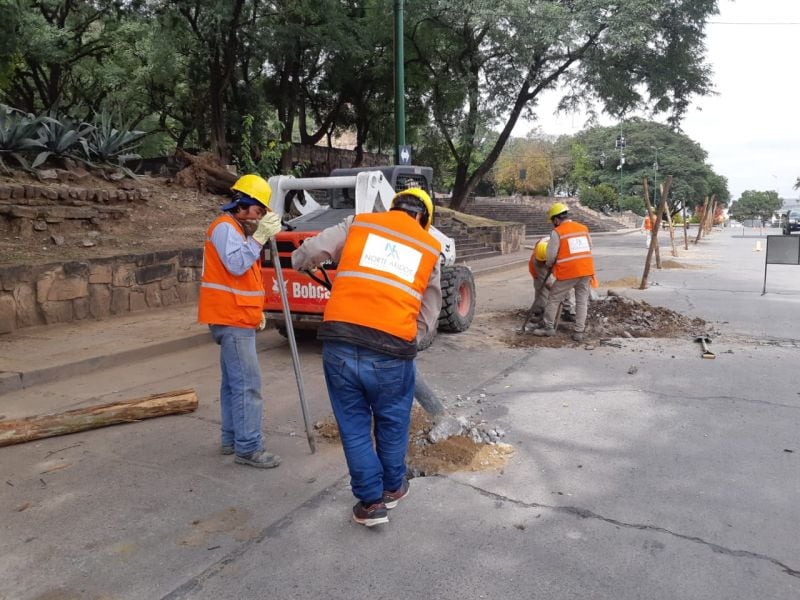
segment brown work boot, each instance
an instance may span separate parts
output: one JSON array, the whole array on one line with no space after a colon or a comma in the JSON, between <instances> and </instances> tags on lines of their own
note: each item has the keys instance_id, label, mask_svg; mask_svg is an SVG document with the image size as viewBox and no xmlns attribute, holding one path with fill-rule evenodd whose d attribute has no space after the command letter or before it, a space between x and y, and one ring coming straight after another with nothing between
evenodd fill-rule
<instances>
[{"instance_id":1,"label":"brown work boot","mask_svg":"<svg viewBox=\"0 0 800 600\"><path fill-rule=\"evenodd\" d=\"M361 502L356 503L353 509L353 520L357 523L370 527L385 523L388 523L388 519L387 508L383 501L379 501L368 504Z\"/></svg>"},{"instance_id":2,"label":"brown work boot","mask_svg":"<svg viewBox=\"0 0 800 600\"><path fill-rule=\"evenodd\" d=\"M409 493L409 484L408 480L404 479L400 488L394 491L383 491L383 501L387 509L392 509L396 507L400 499L404 498Z\"/></svg>"},{"instance_id":3,"label":"brown work boot","mask_svg":"<svg viewBox=\"0 0 800 600\"><path fill-rule=\"evenodd\" d=\"M571 336L573 340L577 342L581 342L585 340L585 336L583 332L574 332Z\"/></svg>"}]
</instances>

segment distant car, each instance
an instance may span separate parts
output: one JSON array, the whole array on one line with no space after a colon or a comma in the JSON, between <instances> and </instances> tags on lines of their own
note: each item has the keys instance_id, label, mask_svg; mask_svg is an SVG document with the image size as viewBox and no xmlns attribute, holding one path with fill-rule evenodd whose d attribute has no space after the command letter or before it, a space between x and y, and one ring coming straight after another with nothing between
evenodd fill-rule
<instances>
[{"instance_id":1,"label":"distant car","mask_svg":"<svg viewBox=\"0 0 800 600\"><path fill-rule=\"evenodd\" d=\"M800 231L800 210L791 210L786 213L783 228L783 232L785 235L789 235L793 232Z\"/></svg>"}]
</instances>

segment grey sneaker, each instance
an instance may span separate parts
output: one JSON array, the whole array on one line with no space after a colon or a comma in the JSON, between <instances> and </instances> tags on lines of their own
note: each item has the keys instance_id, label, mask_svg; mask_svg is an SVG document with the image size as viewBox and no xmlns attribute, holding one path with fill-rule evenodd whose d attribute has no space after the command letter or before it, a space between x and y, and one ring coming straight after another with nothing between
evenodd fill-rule
<instances>
[{"instance_id":1,"label":"grey sneaker","mask_svg":"<svg viewBox=\"0 0 800 600\"><path fill-rule=\"evenodd\" d=\"M231 443L231 445L221 444L220 449L220 454L225 455L231 455L235 453L234 447Z\"/></svg>"},{"instance_id":2,"label":"grey sneaker","mask_svg":"<svg viewBox=\"0 0 800 600\"><path fill-rule=\"evenodd\" d=\"M279 466L281 461L279 456L270 453L263 449L246 456L236 455L234 459L235 463L246 465L258 468L273 468Z\"/></svg>"},{"instance_id":3,"label":"grey sneaker","mask_svg":"<svg viewBox=\"0 0 800 600\"><path fill-rule=\"evenodd\" d=\"M554 336L556 332L554 328L546 327L541 327L543 328L538 328L533 331L533 335L541 337L550 337Z\"/></svg>"},{"instance_id":4,"label":"grey sneaker","mask_svg":"<svg viewBox=\"0 0 800 600\"><path fill-rule=\"evenodd\" d=\"M578 342L582 342L585 338L585 336L583 332L574 332L571 337L574 341Z\"/></svg>"}]
</instances>

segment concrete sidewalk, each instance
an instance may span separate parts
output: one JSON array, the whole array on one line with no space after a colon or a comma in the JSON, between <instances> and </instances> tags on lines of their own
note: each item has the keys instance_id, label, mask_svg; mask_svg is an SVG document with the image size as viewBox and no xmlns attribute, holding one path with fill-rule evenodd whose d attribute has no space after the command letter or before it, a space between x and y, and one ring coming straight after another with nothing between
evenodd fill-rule
<instances>
[{"instance_id":1,"label":"concrete sidewalk","mask_svg":"<svg viewBox=\"0 0 800 600\"><path fill-rule=\"evenodd\" d=\"M0 337L0 394L72 376L84 374L164 354L183 350L210 340L207 327L196 322L196 305L192 304L120 316L98 321L91 320L22 329ZM528 248L514 253L467 262L475 275L526 265L530 252Z\"/></svg>"}]
</instances>

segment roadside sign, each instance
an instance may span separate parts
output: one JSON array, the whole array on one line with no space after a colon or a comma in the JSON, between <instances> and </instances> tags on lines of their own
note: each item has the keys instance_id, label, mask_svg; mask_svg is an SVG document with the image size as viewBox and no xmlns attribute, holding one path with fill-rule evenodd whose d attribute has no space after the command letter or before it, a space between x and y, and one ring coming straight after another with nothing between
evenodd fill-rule
<instances>
[{"instance_id":1,"label":"roadside sign","mask_svg":"<svg viewBox=\"0 0 800 600\"><path fill-rule=\"evenodd\" d=\"M800 236L786 235L768 235L767 240L765 262L764 284L762 290L762 295L766 294L767 264L777 264L800 265Z\"/></svg>"},{"instance_id":2,"label":"roadside sign","mask_svg":"<svg viewBox=\"0 0 800 600\"><path fill-rule=\"evenodd\" d=\"M412 147L409 145L402 145L398 147L399 165L412 165Z\"/></svg>"}]
</instances>

